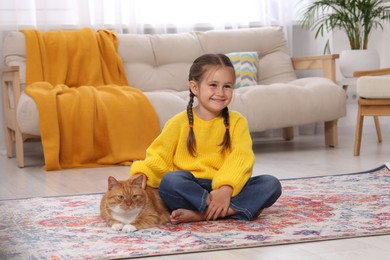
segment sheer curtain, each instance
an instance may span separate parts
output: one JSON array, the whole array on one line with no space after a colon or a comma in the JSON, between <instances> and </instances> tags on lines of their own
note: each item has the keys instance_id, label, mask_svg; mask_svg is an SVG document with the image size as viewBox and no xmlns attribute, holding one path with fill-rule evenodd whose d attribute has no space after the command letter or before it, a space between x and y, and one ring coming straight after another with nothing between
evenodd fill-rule
<instances>
[{"instance_id":1,"label":"sheer curtain","mask_svg":"<svg viewBox=\"0 0 390 260\"><path fill-rule=\"evenodd\" d=\"M3 30L16 30L22 27L32 27L44 30L59 28L74 28L86 26L91 26L97 28L110 28L122 33L176 33L195 30L224 29L278 25L285 26L286 36L290 38L292 22L294 15L294 9L298 0L199 0L195 1L171 0L71 0L62 1L41 0L0 0L0 25Z\"/></svg>"},{"instance_id":2,"label":"sheer curtain","mask_svg":"<svg viewBox=\"0 0 390 260\"><path fill-rule=\"evenodd\" d=\"M96 29L105 28L112 29L119 33L151 34L156 33L178 33L196 30L201 31L213 29L228 29L267 26L282 25L285 29L285 35L292 50L292 25L295 13L296 3L301 0L200 0L193 1L187 0L64 0L60 1L48 0L0 0L0 50L1 56L0 67L3 67L2 49L3 37L10 31L14 31L23 28L36 28L40 30L67 29L74 29L84 27L92 27ZM3 115L3 111L0 111L0 154L5 154Z\"/></svg>"}]
</instances>

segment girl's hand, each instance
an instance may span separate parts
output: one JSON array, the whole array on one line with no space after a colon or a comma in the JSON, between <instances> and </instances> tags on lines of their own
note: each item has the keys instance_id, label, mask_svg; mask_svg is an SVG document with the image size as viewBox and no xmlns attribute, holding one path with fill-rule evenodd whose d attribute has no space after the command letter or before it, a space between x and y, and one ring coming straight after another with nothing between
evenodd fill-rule
<instances>
[{"instance_id":1,"label":"girl's hand","mask_svg":"<svg viewBox=\"0 0 390 260\"><path fill-rule=\"evenodd\" d=\"M233 192L233 188L229 186L223 186L219 188L219 189L211 191L209 195L210 197L210 204L209 204L205 214L206 220L211 220L211 219L215 220L219 217L225 217L228 211L231 199L231 196Z\"/></svg>"}]
</instances>

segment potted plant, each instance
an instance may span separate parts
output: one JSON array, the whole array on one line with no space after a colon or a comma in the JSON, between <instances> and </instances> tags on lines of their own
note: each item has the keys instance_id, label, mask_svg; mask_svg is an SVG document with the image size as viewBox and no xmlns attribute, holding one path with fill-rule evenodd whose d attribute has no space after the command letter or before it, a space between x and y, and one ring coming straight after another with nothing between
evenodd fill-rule
<instances>
[{"instance_id":1,"label":"potted plant","mask_svg":"<svg viewBox=\"0 0 390 260\"><path fill-rule=\"evenodd\" d=\"M340 53L340 69L345 77L352 77L353 70L375 69L379 67L379 58L377 53L373 51L361 51L362 50L367 50L370 35L373 30L378 28L383 30L383 23L390 21L390 9L389 0L312 0L303 9L301 15L300 25L305 28L315 32L315 38L336 30L344 31L348 38L351 50L360 50L360 51L354 51L351 56L350 51L344 51ZM344 68L342 67L350 62L345 60L346 57L353 57L351 62L357 68ZM367 53L374 56L371 62L366 58L360 58L361 53ZM329 39L324 47L329 53ZM362 61L364 64L359 65Z\"/></svg>"}]
</instances>

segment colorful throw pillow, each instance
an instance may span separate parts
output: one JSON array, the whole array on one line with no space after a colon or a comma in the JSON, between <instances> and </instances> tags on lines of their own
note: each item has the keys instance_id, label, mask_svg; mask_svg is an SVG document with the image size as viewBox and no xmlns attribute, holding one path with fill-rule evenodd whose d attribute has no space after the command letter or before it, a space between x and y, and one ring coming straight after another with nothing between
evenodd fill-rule
<instances>
[{"instance_id":1,"label":"colorful throw pillow","mask_svg":"<svg viewBox=\"0 0 390 260\"><path fill-rule=\"evenodd\" d=\"M257 70L259 61L259 57L257 52L234 52L226 54L229 57L233 64L236 72L236 81L235 88L245 87L248 86L257 85Z\"/></svg>"}]
</instances>

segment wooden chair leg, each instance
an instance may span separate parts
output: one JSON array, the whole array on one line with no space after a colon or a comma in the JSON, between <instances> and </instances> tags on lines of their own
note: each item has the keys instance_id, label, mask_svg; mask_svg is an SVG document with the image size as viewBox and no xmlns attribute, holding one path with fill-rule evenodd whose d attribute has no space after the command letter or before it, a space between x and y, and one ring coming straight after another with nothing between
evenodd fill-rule
<instances>
[{"instance_id":1,"label":"wooden chair leg","mask_svg":"<svg viewBox=\"0 0 390 260\"><path fill-rule=\"evenodd\" d=\"M13 142L13 130L9 128L6 127L5 135L6 147L7 157L10 158L14 157Z\"/></svg>"},{"instance_id":2,"label":"wooden chair leg","mask_svg":"<svg viewBox=\"0 0 390 260\"><path fill-rule=\"evenodd\" d=\"M362 137L363 124L364 120L364 116L361 115L361 110L359 105L358 112L356 127L355 134L354 152L354 156L359 156L360 154L361 141Z\"/></svg>"},{"instance_id":3,"label":"wooden chair leg","mask_svg":"<svg viewBox=\"0 0 390 260\"><path fill-rule=\"evenodd\" d=\"M17 165L21 168L25 167L24 162L24 148L23 144L24 142L23 137L19 130L16 130L15 133L15 145L16 155Z\"/></svg>"},{"instance_id":4,"label":"wooden chair leg","mask_svg":"<svg viewBox=\"0 0 390 260\"><path fill-rule=\"evenodd\" d=\"M382 142L382 136L380 126L379 120L378 116L374 116L374 120L377 134L379 144L380 143Z\"/></svg>"},{"instance_id":5,"label":"wooden chair leg","mask_svg":"<svg viewBox=\"0 0 390 260\"><path fill-rule=\"evenodd\" d=\"M283 128L283 138L288 141L293 140L294 136L294 128L292 127L285 127L287 128Z\"/></svg>"},{"instance_id":6,"label":"wooden chair leg","mask_svg":"<svg viewBox=\"0 0 390 260\"><path fill-rule=\"evenodd\" d=\"M338 133L337 124L337 120L332 120L334 121L329 121L324 123L325 131L325 144L326 146L335 147L338 145Z\"/></svg>"},{"instance_id":7,"label":"wooden chair leg","mask_svg":"<svg viewBox=\"0 0 390 260\"><path fill-rule=\"evenodd\" d=\"M10 158L14 157L16 154L16 159L18 167L22 168L25 166L24 163L24 147L23 143L24 143L23 135L18 130L14 131L13 129L7 128L6 127L5 135L6 147L7 157ZM13 146L15 143L15 151L13 147Z\"/></svg>"}]
</instances>

